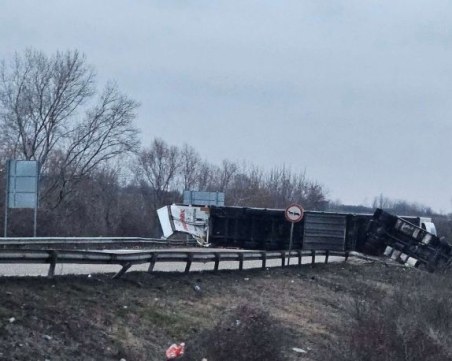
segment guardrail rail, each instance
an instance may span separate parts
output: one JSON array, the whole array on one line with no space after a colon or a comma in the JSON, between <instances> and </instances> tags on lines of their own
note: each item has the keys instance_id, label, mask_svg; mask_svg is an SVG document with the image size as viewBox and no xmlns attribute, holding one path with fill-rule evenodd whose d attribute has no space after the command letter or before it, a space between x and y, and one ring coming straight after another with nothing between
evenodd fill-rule
<instances>
[{"instance_id":1,"label":"guardrail rail","mask_svg":"<svg viewBox=\"0 0 452 361\"><path fill-rule=\"evenodd\" d=\"M148 272L153 272L156 262L181 262L186 264L185 271L189 273L192 263L214 263L214 271L218 271L221 261L238 261L238 270L242 270L246 261L260 261L263 269L267 268L267 261L273 259L281 259L281 268L290 265L290 259L294 257L298 260L297 264L301 266L303 257L310 257L313 266L316 262L316 256L324 256L327 264L330 256L344 257L346 262L349 256L349 252L308 250L278 251L258 251L209 249L204 251L194 250L157 250L120 253L105 251L75 250L53 249L49 250L39 249L14 249L8 248L0 250L0 263L17 263L21 264L28 263L49 264L48 277L54 277L56 264L116 264L122 267L112 278L119 278L133 265L149 263Z\"/></svg>"}]
</instances>

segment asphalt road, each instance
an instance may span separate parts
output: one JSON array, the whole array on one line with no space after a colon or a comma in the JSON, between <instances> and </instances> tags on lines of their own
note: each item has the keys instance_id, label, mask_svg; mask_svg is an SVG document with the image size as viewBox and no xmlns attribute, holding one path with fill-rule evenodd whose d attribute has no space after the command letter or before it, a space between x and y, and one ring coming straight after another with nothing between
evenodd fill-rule
<instances>
[{"instance_id":1,"label":"asphalt road","mask_svg":"<svg viewBox=\"0 0 452 361\"><path fill-rule=\"evenodd\" d=\"M56 264L55 275L74 274L86 274L86 275L98 273L117 273L122 267L118 265L104 265L82 264ZM49 264L0 264L0 276L47 276ZM184 272L186 264L186 262L167 262L156 262L154 269L155 272ZM190 271L206 271L213 270L214 266L214 262L204 263L197 263L193 262ZM219 267L220 270L225 269L238 269L239 265L239 261L221 261ZM261 268L262 261L245 261L243 269L257 268ZM147 271L150 263L145 263L132 266L128 271ZM281 267L281 260L275 259L273 260L267 260L267 267ZM109 250L105 252L125 253L138 251L134 250ZM345 259L342 257L329 257L329 262L340 262ZM305 256L302 260L303 265L311 263L311 257ZM316 263L323 263L326 258L322 256L316 256ZM290 265L295 265L299 262L297 257L292 257L290 261ZM199 248L191 249L178 249L178 251L185 251L194 250L198 252L204 250ZM205 249L205 251L212 251L212 249ZM237 250L230 250L236 253Z\"/></svg>"}]
</instances>

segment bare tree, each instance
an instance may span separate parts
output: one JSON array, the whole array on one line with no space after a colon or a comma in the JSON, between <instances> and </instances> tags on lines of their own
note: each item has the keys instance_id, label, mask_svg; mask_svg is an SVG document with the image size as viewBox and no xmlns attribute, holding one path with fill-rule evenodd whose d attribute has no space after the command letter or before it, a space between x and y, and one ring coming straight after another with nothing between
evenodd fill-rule
<instances>
[{"instance_id":1,"label":"bare tree","mask_svg":"<svg viewBox=\"0 0 452 361\"><path fill-rule=\"evenodd\" d=\"M385 197L381 192L380 195L377 197L375 197L372 203L372 208L382 208L389 209L393 208L394 204L394 201L393 201L387 197Z\"/></svg>"},{"instance_id":2,"label":"bare tree","mask_svg":"<svg viewBox=\"0 0 452 361\"><path fill-rule=\"evenodd\" d=\"M265 182L265 185L272 200L271 207L284 208L288 205L293 202L303 205L306 209L317 210L323 210L327 207L326 193L321 185L315 182L308 180L305 173L294 174L289 168L283 167L272 169L269 173Z\"/></svg>"},{"instance_id":3,"label":"bare tree","mask_svg":"<svg viewBox=\"0 0 452 361\"><path fill-rule=\"evenodd\" d=\"M14 60L8 63L3 61L0 67L0 126L3 150L8 152L11 157L40 161L44 173L50 170L49 165L53 167L47 179L44 197L57 194L54 204L59 204L70 191L73 184L91 172L99 165L120 154L133 150L138 146L137 131L132 124L138 104L119 92L116 86L112 84L108 85L100 96L96 98L94 70L86 63L86 58L77 51L58 52L50 57L39 51L29 49L22 55L16 54Z\"/></svg>"},{"instance_id":4,"label":"bare tree","mask_svg":"<svg viewBox=\"0 0 452 361\"><path fill-rule=\"evenodd\" d=\"M177 186L177 177L181 167L180 156L180 152L177 147L169 145L160 139L155 139L150 147L141 151L138 157L138 165L137 176L142 185L149 186L152 194L152 201L154 210L165 204L165 199L169 191L175 191Z\"/></svg>"},{"instance_id":5,"label":"bare tree","mask_svg":"<svg viewBox=\"0 0 452 361\"><path fill-rule=\"evenodd\" d=\"M217 167L214 166L205 161L200 164L199 170L198 181L198 190L201 191L216 191L218 190L215 185L215 175Z\"/></svg>"},{"instance_id":6,"label":"bare tree","mask_svg":"<svg viewBox=\"0 0 452 361\"><path fill-rule=\"evenodd\" d=\"M265 189L263 179L263 171L257 167L250 165L243 164L235 175L227 191L226 196L228 204L235 206L245 206L264 207L269 206L269 194L267 189Z\"/></svg>"},{"instance_id":7,"label":"bare tree","mask_svg":"<svg viewBox=\"0 0 452 361\"><path fill-rule=\"evenodd\" d=\"M215 181L217 190L225 192L230 185L234 177L237 173L239 168L237 164L228 160L223 160L221 167L216 168L215 177Z\"/></svg>"},{"instance_id":8,"label":"bare tree","mask_svg":"<svg viewBox=\"0 0 452 361\"><path fill-rule=\"evenodd\" d=\"M153 232L156 237L161 233L156 211L159 207L173 202L180 198L180 194L177 189L177 178L181 169L180 152L176 146L170 146L161 139L155 139L149 148L145 148L138 154L136 171L137 179L139 183L144 201L150 204L150 211L153 216L152 222L154 226Z\"/></svg>"},{"instance_id":9,"label":"bare tree","mask_svg":"<svg viewBox=\"0 0 452 361\"><path fill-rule=\"evenodd\" d=\"M138 146L137 132L132 123L136 103L118 92L115 87L107 86L100 99L100 103L87 114L84 121L75 128L67 138L62 152L55 152L55 157L59 158L58 174L53 177L46 192L58 189L58 202L61 202L65 195L72 190L72 185L88 175L99 166L120 155L136 151Z\"/></svg>"},{"instance_id":10,"label":"bare tree","mask_svg":"<svg viewBox=\"0 0 452 361\"><path fill-rule=\"evenodd\" d=\"M314 181L307 181L301 185L301 189L298 190L299 196L298 200L306 209L311 210L326 210L328 206L328 201L326 197L326 192L322 185Z\"/></svg>"},{"instance_id":11,"label":"bare tree","mask_svg":"<svg viewBox=\"0 0 452 361\"><path fill-rule=\"evenodd\" d=\"M295 188L293 184L293 177L292 171L285 166L278 168L274 168L268 173L265 184L266 187L271 196L272 202L271 207L282 208L286 207L289 203L294 202L296 197L295 192ZM304 179L304 175L300 174L298 181L300 182Z\"/></svg>"},{"instance_id":12,"label":"bare tree","mask_svg":"<svg viewBox=\"0 0 452 361\"><path fill-rule=\"evenodd\" d=\"M184 144L180 152L180 159L181 163L180 172L182 180L183 190L192 190L199 185L199 181L200 175L199 175L202 162L200 157L197 151L191 146Z\"/></svg>"},{"instance_id":13,"label":"bare tree","mask_svg":"<svg viewBox=\"0 0 452 361\"><path fill-rule=\"evenodd\" d=\"M94 94L94 71L86 65L84 57L77 52L57 53L54 57L49 58L41 52L29 49L22 55L16 54L14 59L9 65L3 60L0 70L0 100L2 107L2 119L1 128L7 144L12 146L16 154L23 156L26 160L35 159L45 163L48 154L69 129L65 127L66 120L74 114L78 107Z\"/></svg>"}]
</instances>

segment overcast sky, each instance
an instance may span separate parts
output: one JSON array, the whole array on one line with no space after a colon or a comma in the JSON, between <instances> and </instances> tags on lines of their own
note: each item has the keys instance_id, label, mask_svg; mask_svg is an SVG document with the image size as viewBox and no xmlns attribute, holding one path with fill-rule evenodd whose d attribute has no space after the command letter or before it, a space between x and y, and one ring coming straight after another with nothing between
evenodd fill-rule
<instances>
[{"instance_id":1,"label":"overcast sky","mask_svg":"<svg viewBox=\"0 0 452 361\"><path fill-rule=\"evenodd\" d=\"M444 0L317 0L271 1L215 0L196 1L182 0L138 1L0 0L0 58L8 58L30 46L50 54L58 50L79 49L96 69L101 84L110 79L116 80L121 90L141 103L137 123L142 132L144 146L157 136L174 145L187 143L193 146L210 162L217 163L224 159L249 162L267 168L284 164L296 172L302 171L325 186L331 199L337 199L347 204L369 204L378 194L432 206L436 211L452 212L452 2Z\"/></svg>"}]
</instances>

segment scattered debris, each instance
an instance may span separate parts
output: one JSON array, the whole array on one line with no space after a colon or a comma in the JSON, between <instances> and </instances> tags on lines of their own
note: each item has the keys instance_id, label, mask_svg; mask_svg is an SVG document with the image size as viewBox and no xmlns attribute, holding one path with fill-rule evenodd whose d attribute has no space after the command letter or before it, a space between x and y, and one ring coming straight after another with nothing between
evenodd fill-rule
<instances>
[{"instance_id":1,"label":"scattered debris","mask_svg":"<svg viewBox=\"0 0 452 361\"><path fill-rule=\"evenodd\" d=\"M247 278L244 278L245 281L249 281L251 279Z\"/></svg>"},{"instance_id":2,"label":"scattered debris","mask_svg":"<svg viewBox=\"0 0 452 361\"><path fill-rule=\"evenodd\" d=\"M172 344L166 351L166 356L167 360L170 360L175 359L183 355L185 350L185 343L183 342L178 345L176 344Z\"/></svg>"},{"instance_id":3,"label":"scattered debris","mask_svg":"<svg viewBox=\"0 0 452 361\"><path fill-rule=\"evenodd\" d=\"M196 286L195 284L193 288L196 292L200 292L201 291L201 287L200 286L196 284Z\"/></svg>"},{"instance_id":4,"label":"scattered debris","mask_svg":"<svg viewBox=\"0 0 452 361\"><path fill-rule=\"evenodd\" d=\"M52 340L52 336L46 335L42 335L44 336L42 337L48 341Z\"/></svg>"},{"instance_id":5,"label":"scattered debris","mask_svg":"<svg viewBox=\"0 0 452 361\"><path fill-rule=\"evenodd\" d=\"M128 309L128 307L129 306L125 305L124 304L123 309Z\"/></svg>"},{"instance_id":6,"label":"scattered debris","mask_svg":"<svg viewBox=\"0 0 452 361\"><path fill-rule=\"evenodd\" d=\"M307 353L307 351L303 349L295 347L293 347L292 350L298 353Z\"/></svg>"},{"instance_id":7,"label":"scattered debris","mask_svg":"<svg viewBox=\"0 0 452 361\"><path fill-rule=\"evenodd\" d=\"M9 318L9 323L13 323L17 320L13 317Z\"/></svg>"}]
</instances>

